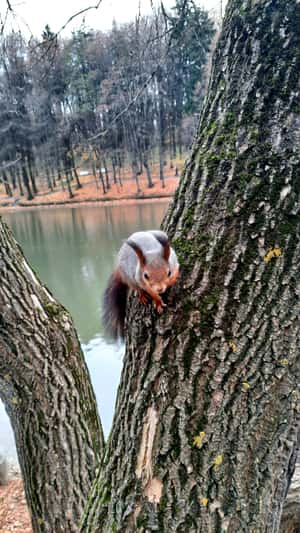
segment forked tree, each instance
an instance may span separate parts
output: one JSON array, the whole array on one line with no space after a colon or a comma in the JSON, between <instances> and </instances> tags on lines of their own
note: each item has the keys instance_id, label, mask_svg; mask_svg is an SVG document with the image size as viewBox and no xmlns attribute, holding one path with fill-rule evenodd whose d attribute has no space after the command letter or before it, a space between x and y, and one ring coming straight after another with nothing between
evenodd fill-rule
<instances>
[{"instance_id":1,"label":"forked tree","mask_svg":"<svg viewBox=\"0 0 300 533\"><path fill-rule=\"evenodd\" d=\"M111 434L105 445L96 412L95 400L70 317L38 281L3 224L0 231L0 312L0 391L12 421L35 532L128 532L139 531L180 532L276 532L279 526L283 504L295 463L300 423L299 402L300 355L299 299L300 293L300 167L300 100L299 96L300 46L300 5L298 0L229 0L222 32L215 52L210 85L197 134L175 198L163 223L180 258L181 279L166 297L168 306L160 317L149 307L142 307L133 296L128 301L126 351ZM77 522L85 506L79 527Z\"/></svg>"}]
</instances>

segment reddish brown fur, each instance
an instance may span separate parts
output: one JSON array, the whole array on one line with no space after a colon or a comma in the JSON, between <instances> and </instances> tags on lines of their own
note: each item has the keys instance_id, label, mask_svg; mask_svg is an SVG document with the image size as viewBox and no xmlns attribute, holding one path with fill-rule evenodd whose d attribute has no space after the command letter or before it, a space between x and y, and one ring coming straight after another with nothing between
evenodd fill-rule
<instances>
[{"instance_id":1,"label":"reddish brown fur","mask_svg":"<svg viewBox=\"0 0 300 533\"><path fill-rule=\"evenodd\" d=\"M124 331L128 285L123 282L121 275L118 269L111 274L106 290L104 294L103 303L103 313L102 317L104 326L113 338L117 338L119 335L122 339L124 336Z\"/></svg>"}]
</instances>

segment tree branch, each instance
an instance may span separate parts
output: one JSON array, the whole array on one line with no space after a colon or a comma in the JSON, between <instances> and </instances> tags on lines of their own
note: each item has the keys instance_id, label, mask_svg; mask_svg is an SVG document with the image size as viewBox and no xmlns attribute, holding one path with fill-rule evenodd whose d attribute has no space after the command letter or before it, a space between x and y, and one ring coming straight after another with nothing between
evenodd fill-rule
<instances>
[{"instance_id":1,"label":"tree branch","mask_svg":"<svg viewBox=\"0 0 300 533\"><path fill-rule=\"evenodd\" d=\"M108 134L109 131L112 126L113 125L128 111L141 95L143 92L147 87L159 68L160 64L156 67L156 68L148 77L142 86L131 100L123 109L123 110L118 113L110 123L110 127L105 129L105 130L99 132L95 135L89 138L88 139L89 142L95 141L95 140Z\"/></svg>"},{"instance_id":2,"label":"tree branch","mask_svg":"<svg viewBox=\"0 0 300 533\"><path fill-rule=\"evenodd\" d=\"M187 2L187 0L184 0L179 18L174 26L168 29L166 23L166 30L160 36L158 30L155 39L150 40L148 44L156 40L160 40L163 36L169 35L169 38L164 56L157 64L155 68L152 72L148 77L142 86L136 93L130 102L126 106L123 110L118 113L110 123L109 127L88 138L88 142L92 142L100 138L106 136L109 132L112 126L122 118L138 99L142 94L149 84L157 72L162 66L165 62L169 54L172 47L172 43L177 30L183 22L185 17L185 13ZM161 9L165 22L173 20L166 12L163 4L161 1Z\"/></svg>"},{"instance_id":3,"label":"tree branch","mask_svg":"<svg viewBox=\"0 0 300 533\"><path fill-rule=\"evenodd\" d=\"M0 167L0 172L15 165L20 161L21 157L18 157L17 159L11 162L5 163Z\"/></svg>"},{"instance_id":4,"label":"tree branch","mask_svg":"<svg viewBox=\"0 0 300 533\"><path fill-rule=\"evenodd\" d=\"M8 11L9 9L12 13L13 11L13 9L11 5L10 0L6 0L7 5L8 7Z\"/></svg>"},{"instance_id":5,"label":"tree branch","mask_svg":"<svg viewBox=\"0 0 300 533\"><path fill-rule=\"evenodd\" d=\"M70 16L67 20L61 27L53 36L51 39L47 40L47 42L52 42L56 40L58 36L69 24L71 22L77 17L89 11L94 9L97 10L101 4L102 0L98 0L98 1L95 5L89 6L77 12ZM5 25L7 20L8 12L11 12L14 17L16 16L14 9L11 4L10 0L6 0L7 4L6 14L5 15L4 20L1 25L0 35L1 33L1 36L4 32ZM45 42L43 41L43 42L38 44L38 46L40 46ZM28 27L25 21L23 19L23 21L27 27Z\"/></svg>"},{"instance_id":6,"label":"tree branch","mask_svg":"<svg viewBox=\"0 0 300 533\"><path fill-rule=\"evenodd\" d=\"M56 34L56 37L66 28L69 23L77 17L93 9L97 10L99 7L102 1L103 0L99 0L96 5L90 6L79 11L71 16L66 22L60 29Z\"/></svg>"}]
</instances>

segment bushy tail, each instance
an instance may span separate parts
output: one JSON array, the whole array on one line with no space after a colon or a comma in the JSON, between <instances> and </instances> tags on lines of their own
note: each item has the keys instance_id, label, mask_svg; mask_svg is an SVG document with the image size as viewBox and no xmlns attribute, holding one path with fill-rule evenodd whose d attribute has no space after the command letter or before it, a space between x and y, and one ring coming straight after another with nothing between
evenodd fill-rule
<instances>
[{"instance_id":1,"label":"bushy tail","mask_svg":"<svg viewBox=\"0 0 300 533\"><path fill-rule=\"evenodd\" d=\"M119 337L124 338L124 328L128 287L121 279L117 272L114 272L110 277L107 287L104 294L103 303L103 310L102 317L104 326L107 332L115 339Z\"/></svg>"}]
</instances>

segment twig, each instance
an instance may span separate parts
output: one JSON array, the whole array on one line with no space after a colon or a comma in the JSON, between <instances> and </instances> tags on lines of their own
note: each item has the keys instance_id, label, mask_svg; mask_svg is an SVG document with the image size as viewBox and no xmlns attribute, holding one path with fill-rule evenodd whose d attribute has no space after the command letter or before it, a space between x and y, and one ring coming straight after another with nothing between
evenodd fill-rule
<instances>
[{"instance_id":1,"label":"twig","mask_svg":"<svg viewBox=\"0 0 300 533\"><path fill-rule=\"evenodd\" d=\"M90 143L94 141L101 137L103 137L108 134L112 126L128 111L141 95L147 87L155 75L164 63L164 62L168 55L172 46L174 35L178 27L182 23L185 13L186 6L188 0L184 0L180 16L174 27L170 30L166 30L163 35L167 35L170 31L169 39L167 44L167 48L165 53L165 57L160 60L157 64L155 68L139 90L137 92L132 99L114 118L110 123L110 127L103 130L92 136L87 139ZM163 3L161 3L161 7L164 18L168 20L172 19L166 14Z\"/></svg>"},{"instance_id":2,"label":"twig","mask_svg":"<svg viewBox=\"0 0 300 533\"><path fill-rule=\"evenodd\" d=\"M11 5L10 0L6 0L7 5L8 7L8 11L9 9L12 13L13 11L13 9Z\"/></svg>"},{"instance_id":3,"label":"twig","mask_svg":"<svg viewBox=\"0 0 300 533\"><path fill-rule=\"evenodd\" d=\"M97 4L90 6L79 11L72 15L63 25L60 29L49 38L43 40L32 47L31 51L33 52L37 49L47 44L46 48L42 54L38 59L38 61L43 61L48 54L54 43L56 45L59 34L66 28L69 23L77 17L85 13L90 10L94 9L97 10L101 4L102 0L98 0ZM56 48L53 57L53 60L55 56Z\"/></svg>"},{"instance_id":4,"label":"twig","mask_svg":"<svg viewBox=\"0 0 300 533\"><path fill-rule=\"evenodd\" d=\"M1 15L1 26L0 35L2 36L4 33L5 26L7 22L8 16L10 10L8 6L6 9L6 11L3 19Z\"/></svg>"},{"instance_id":5,"label":"twig","mask_svg":"<svg viewBox=\"0 0 300 533\"><path fill-rule=\"evenodd\" d=\"M1 16L0 14L1 20L1 26L0 35L3 36L5 27L8 17L8 16L10 12L12 16L18 26L19 31L21 32L20 26L18 22L18 19L22 20L21 21L26 27L30 35L32 36L32 33L30 28L26 21L19 15L16 13L15 8L15 4L13 7L10 1L10 0L6 0L7 6L4 20L3 21Z\"/></svg>"},{"instance_id":6,"label":"twig","mask_svg":"<svg viewBox=\"0 0 300 533\"><path fill-rule=\"evenodd\" d=\"M18 157L15 161L6 163L2 165L1 164L0 171L6 170L6 169L11 167L15 165L20 161L21 157Z\"/></svg>"},{"instance_id":7,"label":"twig","mask_svg":"<svg viewBox=\"0 0 300 533\"><path fill-rule=\"evenodd\" d=\"M140 96L147 87L157 71L160 66L160 63L152 73L151 73L142 86L131 100L114 118L111 122L109 127L93 136L88 138L88 141L91 142L95 140L108 134L112 125L113 125L127 112Z\"/></svg>"},{"instance_id":8,"label":"twig","mask_svg":"<svg viewBox=\"0 0 300 533\"><path fill-rule=\"evenodd\" d=\"M54 36L50 38L52 39L47 39L47 42L50 43L56 40L59 34L66 28L68 24L74 20L77 17L93 9L97 10L101 4L102 0L98 0L98 1L95 5L89 6L75 13L71 16L68 19L61 27L57 32L52 35ZM14 10L11 4L10 0L6 0L7 4L7 8L6 13L4 20L1 25L0 35L1 34L3 34L4 30L5 23L7 19L8 12L10 11L16 19L16 15ZM27 27L27 29L31 30L30 29L24 20L22 18L23 24L24 22ZM36 46L40 46L43 45L45 41L43 41ZM47 52L49 50L50 46L47 48Z\"/></svg>"},{"instance_id":9,"label":"twig","mask_svg":"<svg viewBox=\"0 0 300 533\"><path fill-rule=\"evenodd\" d=\"M61 33L72 20L77 17L85 13L90 10L95 9L96 11L99 7L102 1L103 0L98 0L97 4L83 9L72 15L60 29L56 34L56 37Z\"/></svg>"}]
</instances>

